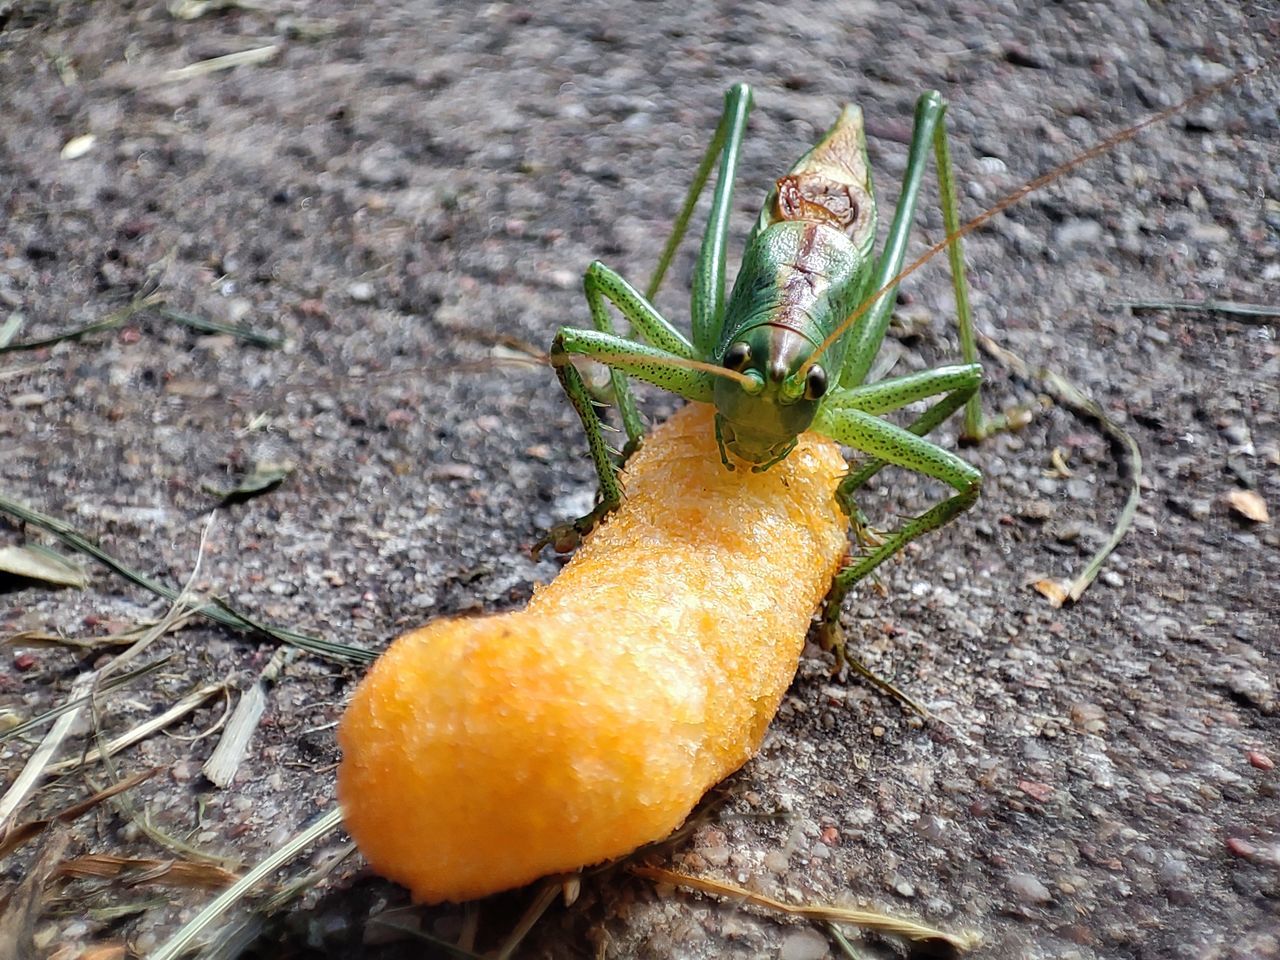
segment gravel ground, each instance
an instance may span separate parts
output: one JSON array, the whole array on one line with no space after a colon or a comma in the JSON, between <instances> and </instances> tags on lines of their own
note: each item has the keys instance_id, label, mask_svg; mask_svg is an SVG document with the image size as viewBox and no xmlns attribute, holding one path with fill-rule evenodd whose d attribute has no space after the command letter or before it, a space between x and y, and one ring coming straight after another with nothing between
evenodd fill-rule
<instances>
[{"instance_id":1,"label":"gravel ground","mask_svg":"<svg viewBox=\"0 0 1280 960\"><path fill-rule=\"evenodd\" d=\"M494 335L545 346L558 324L586 320L577 278L595 256L638 281L652 265L728 84L744 79L758 88L734 214L739 239L766 188L851 99L865 107L881 205L892 208L916 95L929 87L944 92L967 216L1111 131L1259 60L1280 38L1275 4L995 3L489 4L471 15L450 4L94 4L0 1L0 320L20 314L25 341L112 316L150 283L177 310L282 336L277 350L172 323L152 308L82 339L0 356L0 492L74 524L136 568L178 585L191 576L211 495L257 463L290 461L295 469L276 492L219 510L194 584L268 620L375 650L430 616L516 607L559 563L525 556L538 531L589 504L593 480L572 414L545 368L487 364ZM1246 521L1228 498L1249 490L1280 513L1280 361L1275 318L1123 308L1130 299L1280 302L1280 82L1274 69L1208 100L999 215L968 243L978 322L1010 349L1075 381L1138 439L1146 460L1135 529L1079 605L1055 611L1028 583L1073 574L1105 537L1125 497L1125 476L1098 427L1055 407L1025 430L965 451L988 477L979 506L917 547L847 605L846 628L863 660L925 701L939 720L923 724L862 684L831 682L823 654L810 650L759 757L726 784L727 808L663 862L787 899L862 903L985 935L981 958L1263 958L1280 956L1277 524ZM130 793L134 816L104 811L76 823L63 856L171 857L137 818L212 855L251 865L333 804L334 724L361 670L305 655L285 665L235 783L220 790L201 776L221 700L120 756L116 777L155 765L161 773ZM575 905L552 907L520 951L529 956L821 958L838 954L821 930L618 874L586 881ZM471 910L408 908L406 894L349 860L262 927L249 956L428 957L432 949L367 917L392 909L397 922L449 937L478 917L481 946L500 941L531 897L524 891ZM69 960L94 943L146 954L210 897L180 884L62 879L35 925L36 954ZM196 624L153 645L170 663L104 704L106 732L125 730L197 684L227 680L247 690L273 656L271 643ZM82 640L128 627L166 608L98 566L84 592L0 579L0 635L40 630ZM57 703L104 652L66 645L9 646L0 669L0 711L19 720ZM946 267L933 263L910 281L893 341L902 371L956 356ZM889 472L863 502L873 519L921 509L941 492L915 476ZM45 816L93 790L75 775L38 792L21 816ZM1035 402L1037 388L991 365L988 405ZM259 63L195 75L171 73L198 61L275 44ZM658 302L683 323L691 249ZM26 763L32 740L0 744L5 783ZM30 847L0 866L12 886L32 867ZM44 536L0 519L0 545ZM868 937L862 957L900 956L902 948ZM939 237L940 215L921 211L921 239ZM661 419L674 401L651 392L647 411Z\"/></svg>"}]
</instances>

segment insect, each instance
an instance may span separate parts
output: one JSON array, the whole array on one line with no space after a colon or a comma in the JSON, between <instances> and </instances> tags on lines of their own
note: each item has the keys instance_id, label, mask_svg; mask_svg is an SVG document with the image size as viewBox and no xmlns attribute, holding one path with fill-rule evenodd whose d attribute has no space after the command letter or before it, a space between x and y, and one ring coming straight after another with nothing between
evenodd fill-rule
<instances>
[{"instance_id":1,"label":"insect","mask_svg":"<svg viewBox=\"0 0 1280 960\"><path fill-rule=\"evenodd\" d=\"M828 436L865 455L838 485L837 499L849 516L860 519L853 496L879 470L892 463L949 483L954 494L880 538L856 522L865 551L838 571L824 606L821 629L824 642L842 652L838 613L847 590L914 539L951 521L977 500L982 480L978 469L925 436L964 405L967 436L976 439L1003 425L983 418L977 394L982 378L970 318L951 161L943 121L947 105L936 91L919 97L902 193L882 251L874 252L877 220L861 110L848 105L828 132L771 188L749 237L735 285L725 298L726 236L735 174L752 99L750 88L740 84L728 90L720 123L694 178L654 276L644 294L598 260L588 267L583 282L595 329L560 328L550 351L560 381L583 424L599 481L600 499L589 515L552 529L540 544L567 550L621 502L618 468L587 387L569 357L586 357L608 366L630 451L641 442L643 429L627 379L631 375L695 401L714 403L716 440L725 469L768 470L786 457L806 429ZM887 330L930 149L935 155L956 300L963 362L867 384L866 379ZM693 280L690 339L664 318L651 303L718 155L719 174ZM905 428L881 418L921 400L931 404ZM616 334L609 312L610 303L628 320L639 341Z\"/></svg>"},{"instance_id":2,"label":"insect","mask_svg":"<svg viewBox=\"0 0 1280 960\"><path fill-rule=\"evenodd\" d=\"M979 469L926 436L964 407L962 439L974 441L1019 424L1026 412L994 417L984 415L978 393L982 380L967 290L961 237L1023 197L1151 126L1273 65L1269 60L1209 87L1115 134L1020 188L971 221L961 224L945 123L946 103L935 90L919 97L900 197L881 251L874 251L877 217L861 110L848 105L828 132L773 185L750 232L734 286L725 298L726 241L734 178L753 95L745 84L730 87L718 127L700 163L649 285L643 293L598 260L588 266L583 284L595 329L562 327L549 352L558 377L583 425L599 482L598 503L586 516L553 527L535 546L569 550L621 502L618 467L590 392L571 359L583 357L608 366L612 387L627 439L622 460L642 442L643 426L626 378L632 376L687 398L715 404L714 433L724 468L766 471L786 457L806 429L833 438L861 455L838 486L835 496L852 521L859 552L836 574L820 615L819 638L844 661L839 609L850 588L913 540L950 522L976 502L983 481ZM867 378L885 336L900 281L936 253L947 251L955 299L962 362L869 383ZM949 484L950 496L883 535L871 532L854 499L859 489L888 464L912 470ZM719 172L692 282L690 338L677 329L651 304L719 156ZM905 251L931 149L934 156L946 236L904 270ZM929 405L904 427L881 418L921 401ZM614 330L609 305L618 310L640 339L625 338Z\"/></svg>"}]
</instances>

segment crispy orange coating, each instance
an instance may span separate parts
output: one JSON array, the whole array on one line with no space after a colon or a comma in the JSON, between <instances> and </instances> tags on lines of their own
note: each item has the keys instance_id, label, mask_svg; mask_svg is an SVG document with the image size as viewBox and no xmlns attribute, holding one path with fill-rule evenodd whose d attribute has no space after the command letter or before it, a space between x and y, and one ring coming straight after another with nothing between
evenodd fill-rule
<instances>
[{"instance_id":1,"label":"crispy orange coating","mask_svg":"<svg viewBox=\"0 0 1280 960\"><path fill-rule=\"evenodd\" d=\"M709 408L693 404L653 432L627 469L625 503L586 543L553 583L539 590L525 611L481 618L436 621L397 639L361 682L341 724L338 790L347 828L373 868L428 902L474 898L624 854L677 828L704 793L754 755L795 671L806 630L846 548L847 522L832 494L845 465L834 443L809 434L785 462L762 473L723 469L715 442Z\"/></svg>"}]
</instances>

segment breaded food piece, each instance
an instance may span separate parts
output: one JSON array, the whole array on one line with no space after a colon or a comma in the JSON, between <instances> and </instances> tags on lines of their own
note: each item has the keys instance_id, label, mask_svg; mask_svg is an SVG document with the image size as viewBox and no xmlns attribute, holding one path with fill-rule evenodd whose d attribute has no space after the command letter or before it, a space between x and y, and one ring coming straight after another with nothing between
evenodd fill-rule
<instances>
[{"instance_id":1,"label":"breaded food piece","mask_svg":"<svg viewBox=\"0 0 1280 960\"><path fill-rule=\"evenodd\" d=\"M675 830L706 791L754 755L797 666L806 631L846 549L847 521L833 494L846 466L834 442L807 434L787 460L762 473L724 469L714 439L710 407L692 404L654 432L626 469L624 505L595 531L554 582L538 591L524 612L433 622L396 640L359 685L338 731L343 756L337 786L347 828L374 870L407 886L421 902L464 901L622 855Z\"/></svg>"}]
</instances>

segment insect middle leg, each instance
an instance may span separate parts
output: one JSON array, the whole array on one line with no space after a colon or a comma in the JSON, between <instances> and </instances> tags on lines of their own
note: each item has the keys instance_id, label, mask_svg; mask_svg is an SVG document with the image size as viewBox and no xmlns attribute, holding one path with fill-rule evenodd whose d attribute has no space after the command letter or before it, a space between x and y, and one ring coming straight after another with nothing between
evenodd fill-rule
<instances>
[{"instance_id":1,"label":"insect middle leg","mask_svg":"<svg viewBox=\"0 0 1280 960\"><path fill-rule=\"evenodd\" d=\"M874 458L853 470L841 484L836 495L850 516L858 516L853 493L886 465L895 464L947 482L957 493L907 522L837 573L826 600L820 629L823 644L836 651L838 662L843 662L843 639L839 624L840 608L849 589L917 537L942 526L976 502L981 484L981 472L954 453L927 440L924 436L975 396L981 382L981 367L977 363L944 367L835 392L820 412L815 427L821 432ZM879 419L879 415L940 394L941 398L905 428Z\"/></svg>"}]
</instances>

